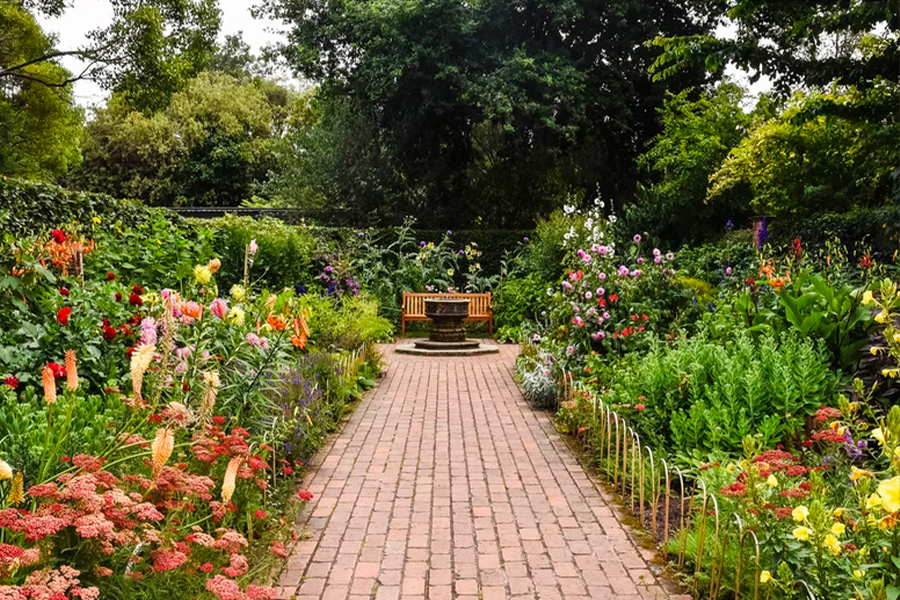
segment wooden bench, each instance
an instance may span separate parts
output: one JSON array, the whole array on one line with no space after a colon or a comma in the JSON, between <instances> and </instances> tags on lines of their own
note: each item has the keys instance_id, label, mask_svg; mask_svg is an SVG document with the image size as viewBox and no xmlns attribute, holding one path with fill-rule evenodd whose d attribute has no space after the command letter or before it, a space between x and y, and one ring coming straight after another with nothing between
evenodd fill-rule
<instances>
[{"instance_id":1,"label":"wooden bench","mask_svg":"<svg viewBox=\"0 0 900 600\"><path fill-rule=\"evenodd\" d=\"M490 335L492 332L492 306L490 293L414 293L404 292L402 296L401 327L401 334L405 335L406 322L411 321L425 321L430 319L425 315L425 299L437 298L469 299L469 317L465 320L476 321L487 321Z\"/></svg>"}]
</instances>

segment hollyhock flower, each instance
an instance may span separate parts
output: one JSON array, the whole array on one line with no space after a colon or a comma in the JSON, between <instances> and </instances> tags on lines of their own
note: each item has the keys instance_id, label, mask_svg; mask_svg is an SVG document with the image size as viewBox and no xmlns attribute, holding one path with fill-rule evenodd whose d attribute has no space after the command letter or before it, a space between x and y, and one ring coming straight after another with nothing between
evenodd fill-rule
<instances>
[{"instance_id":1,"label":"hollyhock flower","mask_svg":"<svg viewBox=\"0 0 900 600\"><path fill-rule=\"evenodd\" d=\"M68 324L69 317L72 311L70 307L64 307L57 312L57 318L60 324L64 325L64 326Z\"/></svg>"},{"instance_id":2,"label":"hollyhock flower","mask_svg":"<svg viewBox=\"0 0 900 600\"><path fill-rule=\"evenodd\" d=\"M227 313L228 310L227 303L224 299L216 298L209 306L210 311L218 318L223 319Z\"/></svg>"},{"instance_id":3,"label":"hollyhock flower","mask_svg":"<svg viewBox=\"0 0 900 600\"><path fill-rule=\"evenodd\" d=\"M52 235L54 241L58 244L62 244L66 242L66 236L64 232L60 230L53 230L51 235Z\"/></svg>"},{"instance_id":4,"label":"hollyhock flower","mask_svg":"<svg viewBox=\"0 0 900 600\"><path fill-rule=\"evenodd\" d=\"M728 276L731 276L732 274L732 269L731 267L727 267L725 270L725 274Z\"/></svg>"},{"instance_id":5,"label":"hollyhock flower","mask_svg":"<svg viewBox=\"0 0 900 600\"><path fill-rule=\"evenodd\" d=\"M627 276L629 273L629 268L623 265L619 267L618 271L618 275L621 276Z\"/></svg>"},{"instance_id":6,"label":"hollyhock flower","mask_svg":"<svg viewBox=\"0 0 900 600\"><path fill-rule=\"evenodd\" d=\"M593 295L591 291L587 291L584 295L585 299L589 300L591 299Z\"/></svg>"},{"instance_id":7,"label":"hollyhock flower","mask_svg":"<svg viewBox=\"0 0 900 600\"><path fill-rule=\"evenodd\" d=\"M601 272L598 275L598 279L601 281L605 280L607 277L607 275L605 273Z\"/></svg>"},{"instance_id":8,"label":"hollyhock flower","mask_svg":"<svg viewBox=\"0 0 900 600\"><path fill-rule=\"evenodd\" d=\"M657 248L654 248L652 252L652 253L654 257L658 257L661 255L661 251Z\"/></svg>"},{"instance_id":9,"label":"hollyhock flower","mask_svg":"<svg viewBox=\"0 0 900 600\"><path fill-rule=\"evenodd\" d=\"M642 238L641 237L639 234L635 234L633 238L633 242L636 243L640 243Z\"/></svg>"},{"instance_id":10,"label":"hollyhock flower","mask_svg":"<svg viewBox=\"0 0 900 600\"><path fill-rule=\"evenodd\" d=\"M675 257L673 253L670 252L665 255L666 260L670 262L674 260Z\"/></svg>"}]
</instances>

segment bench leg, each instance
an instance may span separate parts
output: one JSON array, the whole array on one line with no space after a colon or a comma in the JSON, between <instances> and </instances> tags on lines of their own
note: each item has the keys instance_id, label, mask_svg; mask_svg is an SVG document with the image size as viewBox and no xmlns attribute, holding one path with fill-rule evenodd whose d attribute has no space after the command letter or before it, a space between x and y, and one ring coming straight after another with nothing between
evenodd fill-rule
<instances>
[{"instance_id":1,"label":"bench leg","mask_svg":"<svg viewBox=\"0 0 900 600\"><path fill-rule=\"evenodd\" d=\"M492 327L493 323L492 314L489 318L489 335L493 335Z\"/></svg>"},{"instance_id":2,"label":"bench leg","mask_svg":"<svg viewBox=\"0 0 900 600\"><path fill-rule=\"evenodd\" d=\"M404 336L405 336L405 329L406 321L404 317L401 317L401 335Z\"/></svg>"}]
</instances>

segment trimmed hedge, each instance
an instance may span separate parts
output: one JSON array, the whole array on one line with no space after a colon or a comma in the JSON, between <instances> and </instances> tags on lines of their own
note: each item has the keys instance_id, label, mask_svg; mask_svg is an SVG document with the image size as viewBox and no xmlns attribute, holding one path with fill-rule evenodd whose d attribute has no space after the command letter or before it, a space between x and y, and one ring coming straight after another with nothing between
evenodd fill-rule
<instances>
[{"instance_id":1,"label":"trimmed hedge","mask_svg":"<svg viewBox=\"0 0 900 600\"><path fill-rule=\"evenodd\" d=\"M859 208L846 213L825 213L800 219L785 218L772 220L770 227L770 243L776 246L788 246L795 237L799 237L804 244L821 247L836 237L851 250L871 250L873 257L881 262L887 262L900 246L900 205L891 207L872 209Z\"/></svg>"},{"instance_id":2,"label":"trimmed hedge","mask_svg":"<svg viewBox=\"0 0 900 600\"><path fill-rule=\"evenodd\" d=\"M34 233L51 226L67 224L77 224L84 228L94 228L93 217L100 217L102 223L110 225L117 223L127 226L133 226L147 221L165 209L147 207L139 201L118 199L105 194L75 191L66 189L52 184L0 177L0 228L16 234ZM176 215L170 215L169 219L177 224L186 226L185 221Z\"/></svg>"}]
</instances>

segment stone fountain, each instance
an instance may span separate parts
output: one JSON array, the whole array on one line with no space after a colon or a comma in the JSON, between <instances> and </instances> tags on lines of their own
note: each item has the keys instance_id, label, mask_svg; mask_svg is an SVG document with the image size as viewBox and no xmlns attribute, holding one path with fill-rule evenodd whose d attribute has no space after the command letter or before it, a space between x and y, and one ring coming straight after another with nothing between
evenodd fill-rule
<instances>
[{"instance_id":1,"label":"stone fountain","mask_svg":"<svg viewBox=\"0 0 900 600\"><path fill-rule=\"evenodd\" d=\"M413 343L397 346L396 353L430 356L470 356L483 354L498 353L500 349L494 345L485 345L476 340L467 340L465 336L466 332L463 326L463 320L468 317L469 305L469 299L439 298L429 298L424 300L425 304L425 314L432 322L431 331L428 340L419 340Z\"/></svg>"}]
</instances>

